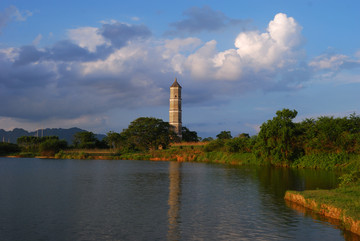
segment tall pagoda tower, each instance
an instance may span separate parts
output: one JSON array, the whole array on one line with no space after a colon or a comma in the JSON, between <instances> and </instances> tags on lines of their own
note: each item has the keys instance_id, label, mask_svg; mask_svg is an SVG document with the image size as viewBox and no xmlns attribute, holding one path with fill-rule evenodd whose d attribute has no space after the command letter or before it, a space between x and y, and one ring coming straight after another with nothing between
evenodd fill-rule
<instances>
[{"instance_id":1,"label":"tall pagoda tower","mask_svg":"<svg viewBox=\"0 0 360 241\"><path fill-rule=\"evenodd\" d=\"M175 132L180 138L181 140L182 136L182 119L181 98L181 90L182 88L177 81L176 77L175 80L173 84L171 85L170 90L170 98L169 119L169 124L173 127Z\"/></svg>"}]
</instances>

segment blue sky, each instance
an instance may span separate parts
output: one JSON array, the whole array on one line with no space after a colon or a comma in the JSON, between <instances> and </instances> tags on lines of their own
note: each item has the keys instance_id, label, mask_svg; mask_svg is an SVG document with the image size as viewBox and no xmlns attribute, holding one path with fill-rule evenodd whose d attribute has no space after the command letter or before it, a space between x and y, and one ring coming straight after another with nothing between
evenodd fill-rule
<instances>
[{"instance_id":1,"label":"blue sky","mask_svg":"<svg viewBox=\"0 0 360 241\"><path fill-rule=\"evenodd\" d=\"M168 121L168 109L169 87L176 76L183 89L183 124L203 137L214 136L223 130L230 130L234 136L244 132L252 135L257 133L261 124L274 116L276 111L284 108L295 109L299 112L296 121L319 116L346 116L352 113L360 113L359 95L360 85L360 1L333 1L326 0L308 1L286 0L270 1L265 0L243 1L147 1L141 0L125 1L105 0L101 1L1 0L0 8L0 128L8 130L19 127L31 130L56 127L68 128L75 126L99 133L111 131L121 132L133 120L142 116L152 116Z\"/></svg>"}]
</instances>

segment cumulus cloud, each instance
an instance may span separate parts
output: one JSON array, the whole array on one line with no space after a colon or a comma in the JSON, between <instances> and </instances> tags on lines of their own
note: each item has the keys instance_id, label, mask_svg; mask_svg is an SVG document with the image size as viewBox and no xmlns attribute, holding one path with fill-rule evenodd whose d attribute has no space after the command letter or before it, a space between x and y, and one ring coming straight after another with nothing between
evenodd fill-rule
<instances>
[{"instance_id":1,"label":"cumulus cloud","mask_svg":"<svg viewBox=\"0 0 360 241\"><path fill-rule=\"evenodd\" d=\"M298 54L297 49L300 46L302 37L301 34L302 27L298 24L295 21L292 17L287 17L287 15L279 12L275 17L268 25L267 32L262 33L251 31L253 32L244 32L239 34L235 40L235 44L238 53L242 58L247 60L255 69L257 65L263 68L280 68L288 63L297 61Z\"/></svg>"},{"instance_id":2,"label":"cumulus cloud","mask_svg":"<svg viewBox=\"0 0 360 241\"><path fill-rule=\"evenodd\" d=\"M222 83L217 85L219 89L225 88L225 91L233 90L234 91L238 90L245 91L251 89L281 90L299 88L299 83L307 80L307 71L306 66L302 65L302 60L304 56L301 48L302 44L302 39L301 32L302 28L293 18L279 12L269 24L266 32L252 31L246 31L239 34L235 40L234 45L236 48L218 52L216 47L217 43L213 40L206 43L184 59L181 70L182 73L188 73L191 79L213 83ZM290 77L294 73L300 74L302 78Z\"/></svg>"},{"instance_id":3,"label":"cumulus cloud","mask_svg":"<svg viewBox=\"0 0 360 241\"><path fill-rule=\"evenodd\" d=\"M17 8L15 6L11 6L7 8L2 12L0 12L0 31L11 21L26 21L27 18L31 16L32 16L32 14L29 10L21 11Z\"/></svg>"},{"instance_id":4,"label":"cumulus cloud","mask_svg":"<svg viewBox=\"0 0 360 241\"><path fill-rule=\"evenodd\" d=\"M235 25L244 23L246 21L231 18L227 17L223 12L214 10L208 6L203 6L202 8L198 7L193 7L183 12L185 19L169 24L174 30L169 31L165 34L171 35L175 34L190 33L190 34L197 33L204 31L218 31L223 29L229 25Z\"/></svg>"},{"instance_id":5,"label":"cumulus cloud","mask_svg":"<svg viewBox=\"0 0 360 241\"><path fill-rule=\"evenodd\" d=\"M68 35L70 40L71 40L83 48L87 48L90 52L95 52L97 47L105 44L109 44L104 37L100 34L99 33L98 28L92 27L82 27L80 28L68 30Z\"/></svg>"},{"instance_id":6,"label":"cumulus cloud","mask_svg":"<svg viewBox=\"0 0 360 241\"><path fill-rule=\"evenodd\" d=\"M68 38L42 49L32 45L0 50L0 102L8 104L0 106L1 116L26 119L34 121L48 119L78 119L84 116L98 115L114 109L122 109L168 104L168 88L176 75L187 89L184 93L184 99L189 103L205 102L210 103L214 97L219 104L219 96L235 94L254 89L275 90L296 89L306 78L306 65L301 65L301 27L294 19L283 14L277 14L264 33L249 31L240 33L234 42L234 48L221 51L216 49L217 42L213 40L204 43L198 38L181 38L157 40L152 38L150 30L145 25L132 25L118 22L104 23L100 28L86 27L68 30Z\"/></svg>"}]
</instances>

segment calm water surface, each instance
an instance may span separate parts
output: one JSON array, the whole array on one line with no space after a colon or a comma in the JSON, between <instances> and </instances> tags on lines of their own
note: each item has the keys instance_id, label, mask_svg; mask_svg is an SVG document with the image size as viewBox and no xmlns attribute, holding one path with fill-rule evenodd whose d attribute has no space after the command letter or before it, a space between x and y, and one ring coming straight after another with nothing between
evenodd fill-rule
<instances>
[{"instance_id":1,"label":"calm water surface","mask_svg":"<svg viewBox=\"0 0 360 241\"><path fill-rule=\"evenodd\" d=\"M297 170L250 167L237 167L199 163L156 162L142 161L63 160L0 158L0 240L180 240L346 240L350 240L360 238L342 230L337 226L326 221L309 212L296 211L288 206L283 199L285 190L290 189L298 190L335 187L337 183L337 175L331 172L308 170Z\"/></svg>"}]
</instances>

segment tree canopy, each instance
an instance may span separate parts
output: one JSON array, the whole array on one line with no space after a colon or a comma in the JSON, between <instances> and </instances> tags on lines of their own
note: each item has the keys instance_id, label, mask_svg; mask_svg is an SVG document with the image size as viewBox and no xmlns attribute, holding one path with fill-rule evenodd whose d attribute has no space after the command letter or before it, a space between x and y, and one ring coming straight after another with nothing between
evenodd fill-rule
<instances>
[{"instance_id":1,"label":"tree canopy","mask_svg":"<svg viewBox=\"0 0 360 241\"><path fill-rule=\"evenodd\" d=\"M296 127L292 120L297 116L297 111L295 110L284 109L276 112L276 116L271 120L269 120L261 125L257 140L257 154L262 157L266 160L270 160L272 162L286 162L289 160L293 160L297 153L296 151L295 140Z\"/></svg>"},{"instance_id":2,"label":"tree canopy","mask_svg":"<svg viewBox=\"0 0 360 241\"><path fill-rule=\"evenodd\" d=\"M120 134L124 139L128 149L135 149L142 150L157 149L161 146L162 148L166 148L171 141L175 141L178 138L168 122L164 122L163 120L151 117L141 117L131 122L127 129L124 129L122 133Z\"/></svg>"},{"instance_id":3,"label":"tree canopy","mask_svg":"<svg viewBox=\"0 0 360 241\"><path fill-rule=\"evenodd\" d=\"M182 127L182 141L187 142L198 142L199 140L199 136L198 138L197 132L193 131L191 131L186 127Z\"/></svg>"},{"instance_id":4,"label":"tree canopy","mask_svg":"<svg viewBox=\"0 0 360 241\"><path fill-rule=\"evenodd\" d=\"M230 131L221 131L216 137L219 139L225 140L226 139L230 139L232 138L231 133Z\"/></svg>"},{"instance_id":5,"label":"tree canopy","mask_svg":"<svg viewBox=\"0 0 360 241\"><path fill-rule=\"evenodd\" d=\"M74 137L73 144L75 148L85 149L102 148L106 148L108 147L105 141L100 141L98 140L93 132L85 131L83 132L79 132L74 135Z\"/></svg>"}]
</instances>

